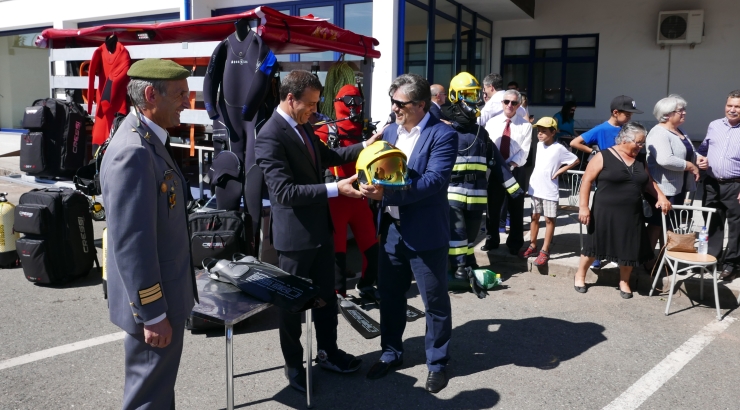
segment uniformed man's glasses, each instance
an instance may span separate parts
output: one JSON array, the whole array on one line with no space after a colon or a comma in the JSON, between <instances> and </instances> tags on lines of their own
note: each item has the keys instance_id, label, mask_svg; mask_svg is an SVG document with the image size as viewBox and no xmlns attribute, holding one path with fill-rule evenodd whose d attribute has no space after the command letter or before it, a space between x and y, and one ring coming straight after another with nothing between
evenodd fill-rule
<instances>
[{"instance_id":1,"label":"uniformed man's glasses","mask_svg":"<svg viewBox=\"0 0 740 410\"><path fill-rule=\"evenodd\" d=\"M349 95L345 95L345 96L338 98L337 98L333 101L337 102L342 101L346 106L351 107L353 106L358 107L362 106L364 102L364 99L360 96Z\"/></svg>"},{"instance_id":2,"label":"uniformed man's glasses","mask_svg":"<svg viewBox=\"0 0 740 410\"><path fill-rule=\"evenodd\" d=\"M391 104L394 105L400 109L404 108L407 105L413 103L415 103L416 102L412 100L406 101L399 101L392 98L391 99Z\"/></svg>"}]
</instances>

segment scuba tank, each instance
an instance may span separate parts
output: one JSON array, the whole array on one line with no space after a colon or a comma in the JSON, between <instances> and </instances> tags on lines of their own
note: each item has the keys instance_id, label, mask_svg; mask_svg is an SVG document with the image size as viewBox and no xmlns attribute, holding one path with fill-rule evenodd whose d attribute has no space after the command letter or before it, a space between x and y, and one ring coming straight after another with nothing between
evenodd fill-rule
<instances>
[{"instance_id":1,"label":"scuba tank","mask_svg":"<svg viewBox=\"0 0 740 410\"><path fill-rule=\"evenodd\" d=\"M15 206L6 199L7 193L0 193L0 268L14 268L20 266L18 255L16 251L16 241L19 239L20 235L14 231L14 212Z\"/></svg>"}]
</instances>

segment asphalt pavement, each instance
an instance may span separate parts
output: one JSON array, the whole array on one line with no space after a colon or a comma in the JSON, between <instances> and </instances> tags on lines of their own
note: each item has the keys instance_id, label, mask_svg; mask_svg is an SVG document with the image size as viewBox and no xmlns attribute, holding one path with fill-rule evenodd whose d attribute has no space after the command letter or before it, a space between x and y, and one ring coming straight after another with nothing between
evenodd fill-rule
<instances>
[{"instance_id":1,"label":"asphalt pavement","mask_svg":"<svg viewBox=\"0 0 740 410\"><path fill-rule=\"evenodd\" d=\"M491 269L502 274L504 283L482 300L469 293L451 295L453 319L449 386L436 395L425 392L424 320L408 323L405 335L405 358L403 367L380 380L368 381L364 375L379 356L379 339L365 340L339 317L339 347L364 359L362 368L356 374L338 375L314 367L315 409L388 409L597 409L606 408L677 409L737 409L739 401L735 388L740 370L740 328L734 301L722 303L724 322L716 323L710 287L705 288L706 305L679 291L674 298L670 316L664 316L665 296L648 297L645 292L625 301L613 285L593 285L585 295L573 291L572 276L531 272L525 264L498 264L495 255L490 256ZM109 322L99 278L92 275L60 287L39 286L26 281L20 269L0 270L0 409L120 409L123 385L123 341L119 339L66 353L44 355L39 352L108 335L120 335L120 330ZM305 397L289 388L283 375L277 327L277 312L273 307L237 326L234 338L235 407L255 409L305 408ZM218 330L200 333L186 332L184 350L176 388L176 400L178 409L221 409L226 407L224 331ZM0 191L7 192L12 203L32 186L0 180ZM421 299L411 288L409 304L423 309ZM96 238L100 237L104 223L95 223ZM26 355L35 360L11 366ZM368 313L379 321L377 309Z\"/></svg>"}]
</instances>

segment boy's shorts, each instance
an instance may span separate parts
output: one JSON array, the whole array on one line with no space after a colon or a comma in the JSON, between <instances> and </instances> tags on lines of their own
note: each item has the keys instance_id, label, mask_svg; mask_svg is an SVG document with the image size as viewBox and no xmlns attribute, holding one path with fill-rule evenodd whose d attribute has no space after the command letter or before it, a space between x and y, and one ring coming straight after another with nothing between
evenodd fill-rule
<instances>
[{"instance_id":1,"label":"boy's shorts","mask_svg":"<svg viewBox=\"0 0 740 410\"><path fill-rule=\"evenodd\" d=\"M557 218L557 207L558 203L555 201L533 197L531 197L532 203L533 214L539 214L543 215L548 218Z\"/></svg>"}]
</instances>

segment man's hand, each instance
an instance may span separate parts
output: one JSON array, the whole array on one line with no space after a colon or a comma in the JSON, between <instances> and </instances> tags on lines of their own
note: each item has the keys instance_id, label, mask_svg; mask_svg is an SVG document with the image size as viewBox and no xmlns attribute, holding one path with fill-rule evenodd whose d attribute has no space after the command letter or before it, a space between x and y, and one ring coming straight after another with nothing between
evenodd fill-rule
<instances>
[{"instance_id":1,"label":"man's hand","mask_svg":"<svg viewBox=\"0 0 740 410\"><path fill-rule=\"evenodd\" d=\"M144 336L145 342L153 347L164 348L170 344L172 337L172 329L170 324L168 318L165 318L161 321L152 325L144 325Z\"/></svg>"},{"instance_id":2,"label":"man's hand","mask_svg":"<svg viewBox=\"0 0 740 410\"><path fill-rule=\"evenodd\" d=\"M693 175L694 173L695 181L699 181L700 175L698 167L692 163L687 161L686 169L684 170L691 172Z\"/></svg>"},{"instance_id":3,"label":"man's hand","mask_svg":"<svg viewBox=\"0 0 740 410\"><path fill-rule=\"evenodd\" d=\"M339 195L346 196L352 198L361 198L362 194L351 185L357 180L357 174L337 182L337 186Z\"/></svg>"},{"instance_id":4,"label":"man's hand","mask_svg":"<svg viewBox=\"0 0 740 410\"><path fill-rule=\"evenodd\" d=\"M382 139L382 134L386 127L387 129L388 124L386 124L383 128L379 130L370 138L365 141L365 145L366 147L379 140Z\"/></svg>"},{"instance_id":5,"label":"man's hand","mask_svg":"<svg viewBox=\"0 0 740 410\"><path fill-rule=\"evenodd\" d=\"M697 165L699 169L703 170L707 170L708 168L708 161L706 157L699 155L697 157Z\"/></svg>"},{"instance_id":6,"label":"man's hand","mask_svg":"<svg viewBox=\"0 0 740 410\"><path fill-rule=\"evenodd\" d=\"M509 166L512 171L519 166L518 164L513 161L508 163Z\"/></svg>"},{"instance_id":7,"label":"man's hand","mask_svg":"<svg viewBox=\"0 0 740 410\"><path fill-rule=\"evenodd\" d=\"M382 185L360 184L360 191L362 195L370 199L381 201L383 197L384 189Z\"/></svg>"}]
</instances>

